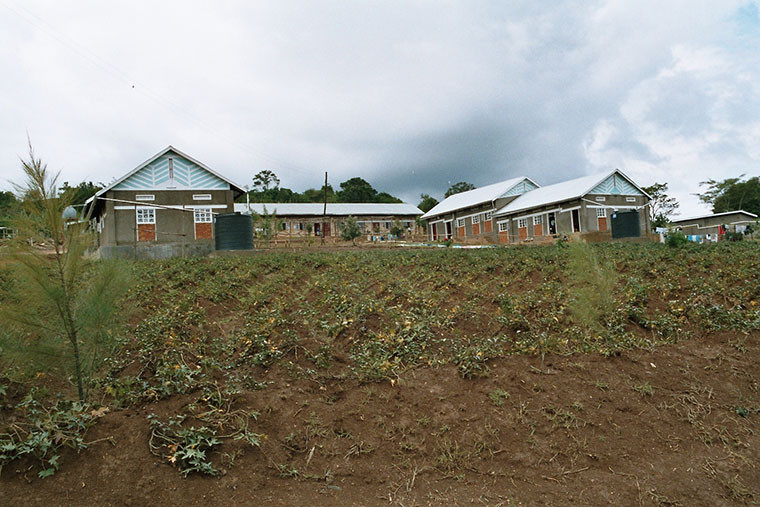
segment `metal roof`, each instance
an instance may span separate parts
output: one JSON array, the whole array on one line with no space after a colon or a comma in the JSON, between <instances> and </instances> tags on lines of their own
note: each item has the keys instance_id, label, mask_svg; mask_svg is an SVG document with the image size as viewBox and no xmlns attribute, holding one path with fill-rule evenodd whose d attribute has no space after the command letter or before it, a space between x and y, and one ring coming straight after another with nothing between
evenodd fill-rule
<instances>
[{"instance_id":1,"label":"metal roof","mask_svg":"<svg viewBox=\"0 0 760 507\"><path fill-rule=\"evenodd\" d=\"M327 215L334 216L359 216L366 215L397 216L401 215L414 217L422 215L422 211L412 204L402 203L327 203ZM279 216L322 216L324 212L324 203L253 203L249 205L245 203L237 203L233 206L236 212L246 213L250 210L259 214L267 213Z\"/></svg>"},{"instance_id":2,"label":"metal roof","mask_svg":"<svg viewBox=\"0 0 760 507\"><path fill-rule=\"evenodd\" d=\"M510 191L514 187L526 180L535 185L538 186L535 182L524 176L518 177L452 195L442 201L422 216L422 218L427 219L440 215L466 208L493 201Z\"/></svg>"},{"instance_id":3,"label":"metal roof","mask_svg":"<svg viewBox=\"0 0 760 507\"><path fill-rule=\"evenodd\" d=\"M172 151L178 155L187 159L217 177L230 184L233 190L236 190L241 193L245 192L242 186L238 185L222 175L209 168L209 167L170 145L159 152L123 176L117 179L99 191L92 197L86 201L88 203L107 192L157 159L166 153Z\"/></svg>"},{"instance_id":4,"label":"metal roof","mask_svg":"<svg viewBox=\"0 0 760 507\"><path fill-rule=\"evenodd\" d=\"M742 210L734 210L736 211L731 211L704 215L684 218L680 218L672 220L671 219L671 223L678 223L695 220L704 219L735 214L740 213L748 216L754 218L759 217L756 214Z\"/></svg>"},{"instance_id":5,"label":"metal roof","mask_svg":"<svg viewBox=\"0 0 760 507\"><path fill-rule=\"evenodd\" d=\"M618 173L644 195L650 197L642 190L628 177L619 170L615 170L594 174L541 187L525 193L520 196L494 213L494 215L504 215L579 198L587 194L599 184L614 174Z\"/></svg>"}]
</instances>

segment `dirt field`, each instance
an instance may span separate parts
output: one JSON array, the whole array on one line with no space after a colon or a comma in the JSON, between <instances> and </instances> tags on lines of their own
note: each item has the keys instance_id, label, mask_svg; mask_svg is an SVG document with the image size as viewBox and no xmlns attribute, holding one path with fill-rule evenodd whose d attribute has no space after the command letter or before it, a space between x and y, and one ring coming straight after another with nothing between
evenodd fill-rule
<instances>
[{"instance_id":1,"label":"dirt field","mask_svg":"<svg viewBox=\"0 0 760 507\"><path fill-rule=\"evenodd\" d=\"M760 502L760 334L756 331L704 329L678 305L704 296L691 290L705 284L675 275L665 281L653 277L644 306L652 323L668 315L689 331L654 344L654 330L633 334L650 337L652 345L580 352L562 344L563 328L573 343L572 326L560 316L555 344L544 353L518 352L498 341L498 351L473 337L503 335L523 351L519 336L536 331L519 322L507 325L485 320L492 307L436 328L435 338L416 334L438 352L414 350L421 359L394 366L407 349L393 348L378 367L365 366L365 352L355 341L397 339L385 325L410 314L393 314L394 298L352 323L363 294L379 305L389 287L362 285L348 291L353 276L343 278L338 294L353 296L353 304L334 314L346 325L334 331L324 326L302 327L311 304L341 305L307 288L299 301L289 289L263 299L253 288L234 303L226 297L214 302L214 288L196 286L192 309L202 310L200 320L149 328L152 312L142 308L135 317L135 343L97 392L97 417L85 434L86 449L61 451L61 468L51 477L39 479L39 461L26 457L6 464L0 476L1 504L45 505L266 504L291 505L459 505L471 504L690 505L753 504ZM184 427L217 424L217 437L232 431L234 414L252 414L249 425L261 438L256 446L231 438L209 450L209 458L220 475L179 474L176 448L162 448L149 414L164 422L178 414L188 415ZM428 305L455 310L483 288L480 272L456 272L445 256L441 264L459 283L453 303L445 293ZM209 344L216 335L256 342L253 327L262 312L261 326L270 326L265 348L255 348L256 355ZM162 371L158 357L179 351L188 369L208 372L206 377L188 375L181 385ZM10 382L0 415L0 427L12 424L29 385ZM280 268L256 273L257 287L305 272ZM432 278L409 280L424 300L440 292ZM190 335L210 338L206 345L171 345L182 328ZM350 272L343 265L309 276L317 287L335 274ZM462 358L471 352L481 369L468 376ZM756 279L739 288L752 302L759 292ZM639 264L620 263L618 271L633 279ZM451 339L470 342L472 349L444 349ZM155 334L171 346L144 351ZM229 363L212 354L221 366L210 366L211 350L227 351ZM470 253L465 259L494 260L498 253ZM506 275L526 257L498 265ZM147 383L127 390L125 379L145 378ZM550 296L543 296L540 314L553 305ZM171 383L172 391L156 395L159 385ZM159 270L176 273L177 264L166 263ZM744 317L757 315L747 302ZM660 284L671 284L673 292L663 293ZM247 387L229 390L250 377ZM218 265L199 264L211 273ZM419 265L419 252L409 262ZM234 277L250 277L249 270Z\"/></svg>"}]
</instances>

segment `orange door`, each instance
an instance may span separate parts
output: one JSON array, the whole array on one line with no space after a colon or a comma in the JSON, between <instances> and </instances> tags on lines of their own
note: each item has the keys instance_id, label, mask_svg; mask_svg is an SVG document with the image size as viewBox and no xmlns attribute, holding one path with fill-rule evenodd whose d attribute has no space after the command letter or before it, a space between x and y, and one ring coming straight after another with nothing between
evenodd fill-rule
<instances>
[{"instance_id":1,"label":"orange door","mask_svg":"<svg viewBox=\"0 0 760 507\"><path fill-rule=\"evenodd\" d=\"M491 233L492 231L492 222L489 220L484 223L484 232L487 233Z\"/></svg>"},{"instance_id":2,"label":"orange door","mask_svg":"<svg viewBox=\"0 0 760 507\"><path fill-rule=\"evenodd\" d=\"M519 240L521 240L522 241L527 239L527 227L523 227L518 229L518 234Z\"/></svg>"},{"instance_id":3,"label":"orange door","mask_svg":"<svg viewBox=\"0 0 760 507\"><path fill-rule=\"evenodd\" d=\"M535 224L534 227L534 237L542 236L543 235L542 228L542 224Z\"/></svg>"},{"instance_id":4,"label":"orange door","mask_svg":"<svg viewBox=\"0 0 760 507\"><path fill-rule=\"evenodd\" d=\"M212 224L207 222L205 223L195 223L195 239L212 239Z\"/></svg>"},{"instance_id":5,"label":"orange door","mask_svg":"<svg viewBox=\"0 0 760 507\"><path fill-rule=\"evenodd\" d=\"M601 231L607 231L607 221L606 217L599 217L598 220L598 230Z\"/></svg>"},{"instance_id":6,"label":"orange door","mask_svg":"<svg viewBox=\"0 0 760 507\"><path fill-rule=\"evenodd\" d=\"M508 232L500 232L499 235L499 243L508 243L509 241Z\"/></svg>"},{"instance_id":7,"label":"orange door","mask_svg":"<svg viewBox=\"0 0 760 507\"><path fill-rule=\"evenodd\" d=\"M156 238L156 224L137 224L138 234L138 241L154 241Z\"/></svg>"},{"instance_id":8,"label":"orange door","mask_svg":"<svg viewBox=\"0 0 760 507\"><path fill-rule=\"evenodd\" d=\"M457 236L458 238L462 238L465 237L465 228L463 227L457 227Z\"/></svg>"},{"instance_id":9,"label":"orange door","mask_svg":"<svg viewBox=\"0 0 760 507\"><path fill-rule=\"evenodd\" d=\"M479 235L480 233L480 224L478 223L472 225L473 231L473 235Z\"/></svg>"}]
</instances>

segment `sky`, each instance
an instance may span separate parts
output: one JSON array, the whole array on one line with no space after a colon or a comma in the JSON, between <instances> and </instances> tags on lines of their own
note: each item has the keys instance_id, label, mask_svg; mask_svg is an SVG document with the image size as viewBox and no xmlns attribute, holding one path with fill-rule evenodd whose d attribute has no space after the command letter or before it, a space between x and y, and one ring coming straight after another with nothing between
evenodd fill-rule
<instances>
[{"instance_id":1,"label":"sky","mask_svg":"<svg viewBox=\"0 0 760 507\"><path fill-rule=\"evenodd\" d=\"M326 170L333 187L355 175L415 205L423 192L440 199L450 185L463 180L479 186L523 175L542 185L619 168L641 186L665 182L681 204L681 217L710 211L696 196L702 180L760 175L760 0L554 1L403 0L365 1L133 1L128 2L0 0L0 191L23 179L19 158L26 156L28 138L39 156L67 182L111 182L171 144L244 187L263 168L276 172L283 186L299 191L320 187Z\"/></svg>"}]
</instances>

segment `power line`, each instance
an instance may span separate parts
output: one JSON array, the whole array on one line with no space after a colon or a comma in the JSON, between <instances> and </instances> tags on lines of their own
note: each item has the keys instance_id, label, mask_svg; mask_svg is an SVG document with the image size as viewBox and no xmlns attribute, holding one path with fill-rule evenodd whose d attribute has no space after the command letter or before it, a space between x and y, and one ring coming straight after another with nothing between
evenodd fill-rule
<instances>
[{"instance_id":1,"label":"power line","mask_svg":"<svg viewBox=\"0 0 760 507\"><path fill-rule=\"evenodd\" d=\"M264 153L253 147L223 134L219 129L190 113L182 106L153 90L149 86L134 79L116 66L91 51L31 11L11 0L0 0L2 5L28 23L41 31L82 58L95 67L109 74L117 80L125 84L151 101L203 129L219 138L256 157L264 159L285 169L289 169L304 173L309 173L306 169L295 165L283 163L281 160Z\"/></svg>"}]
</instances>

